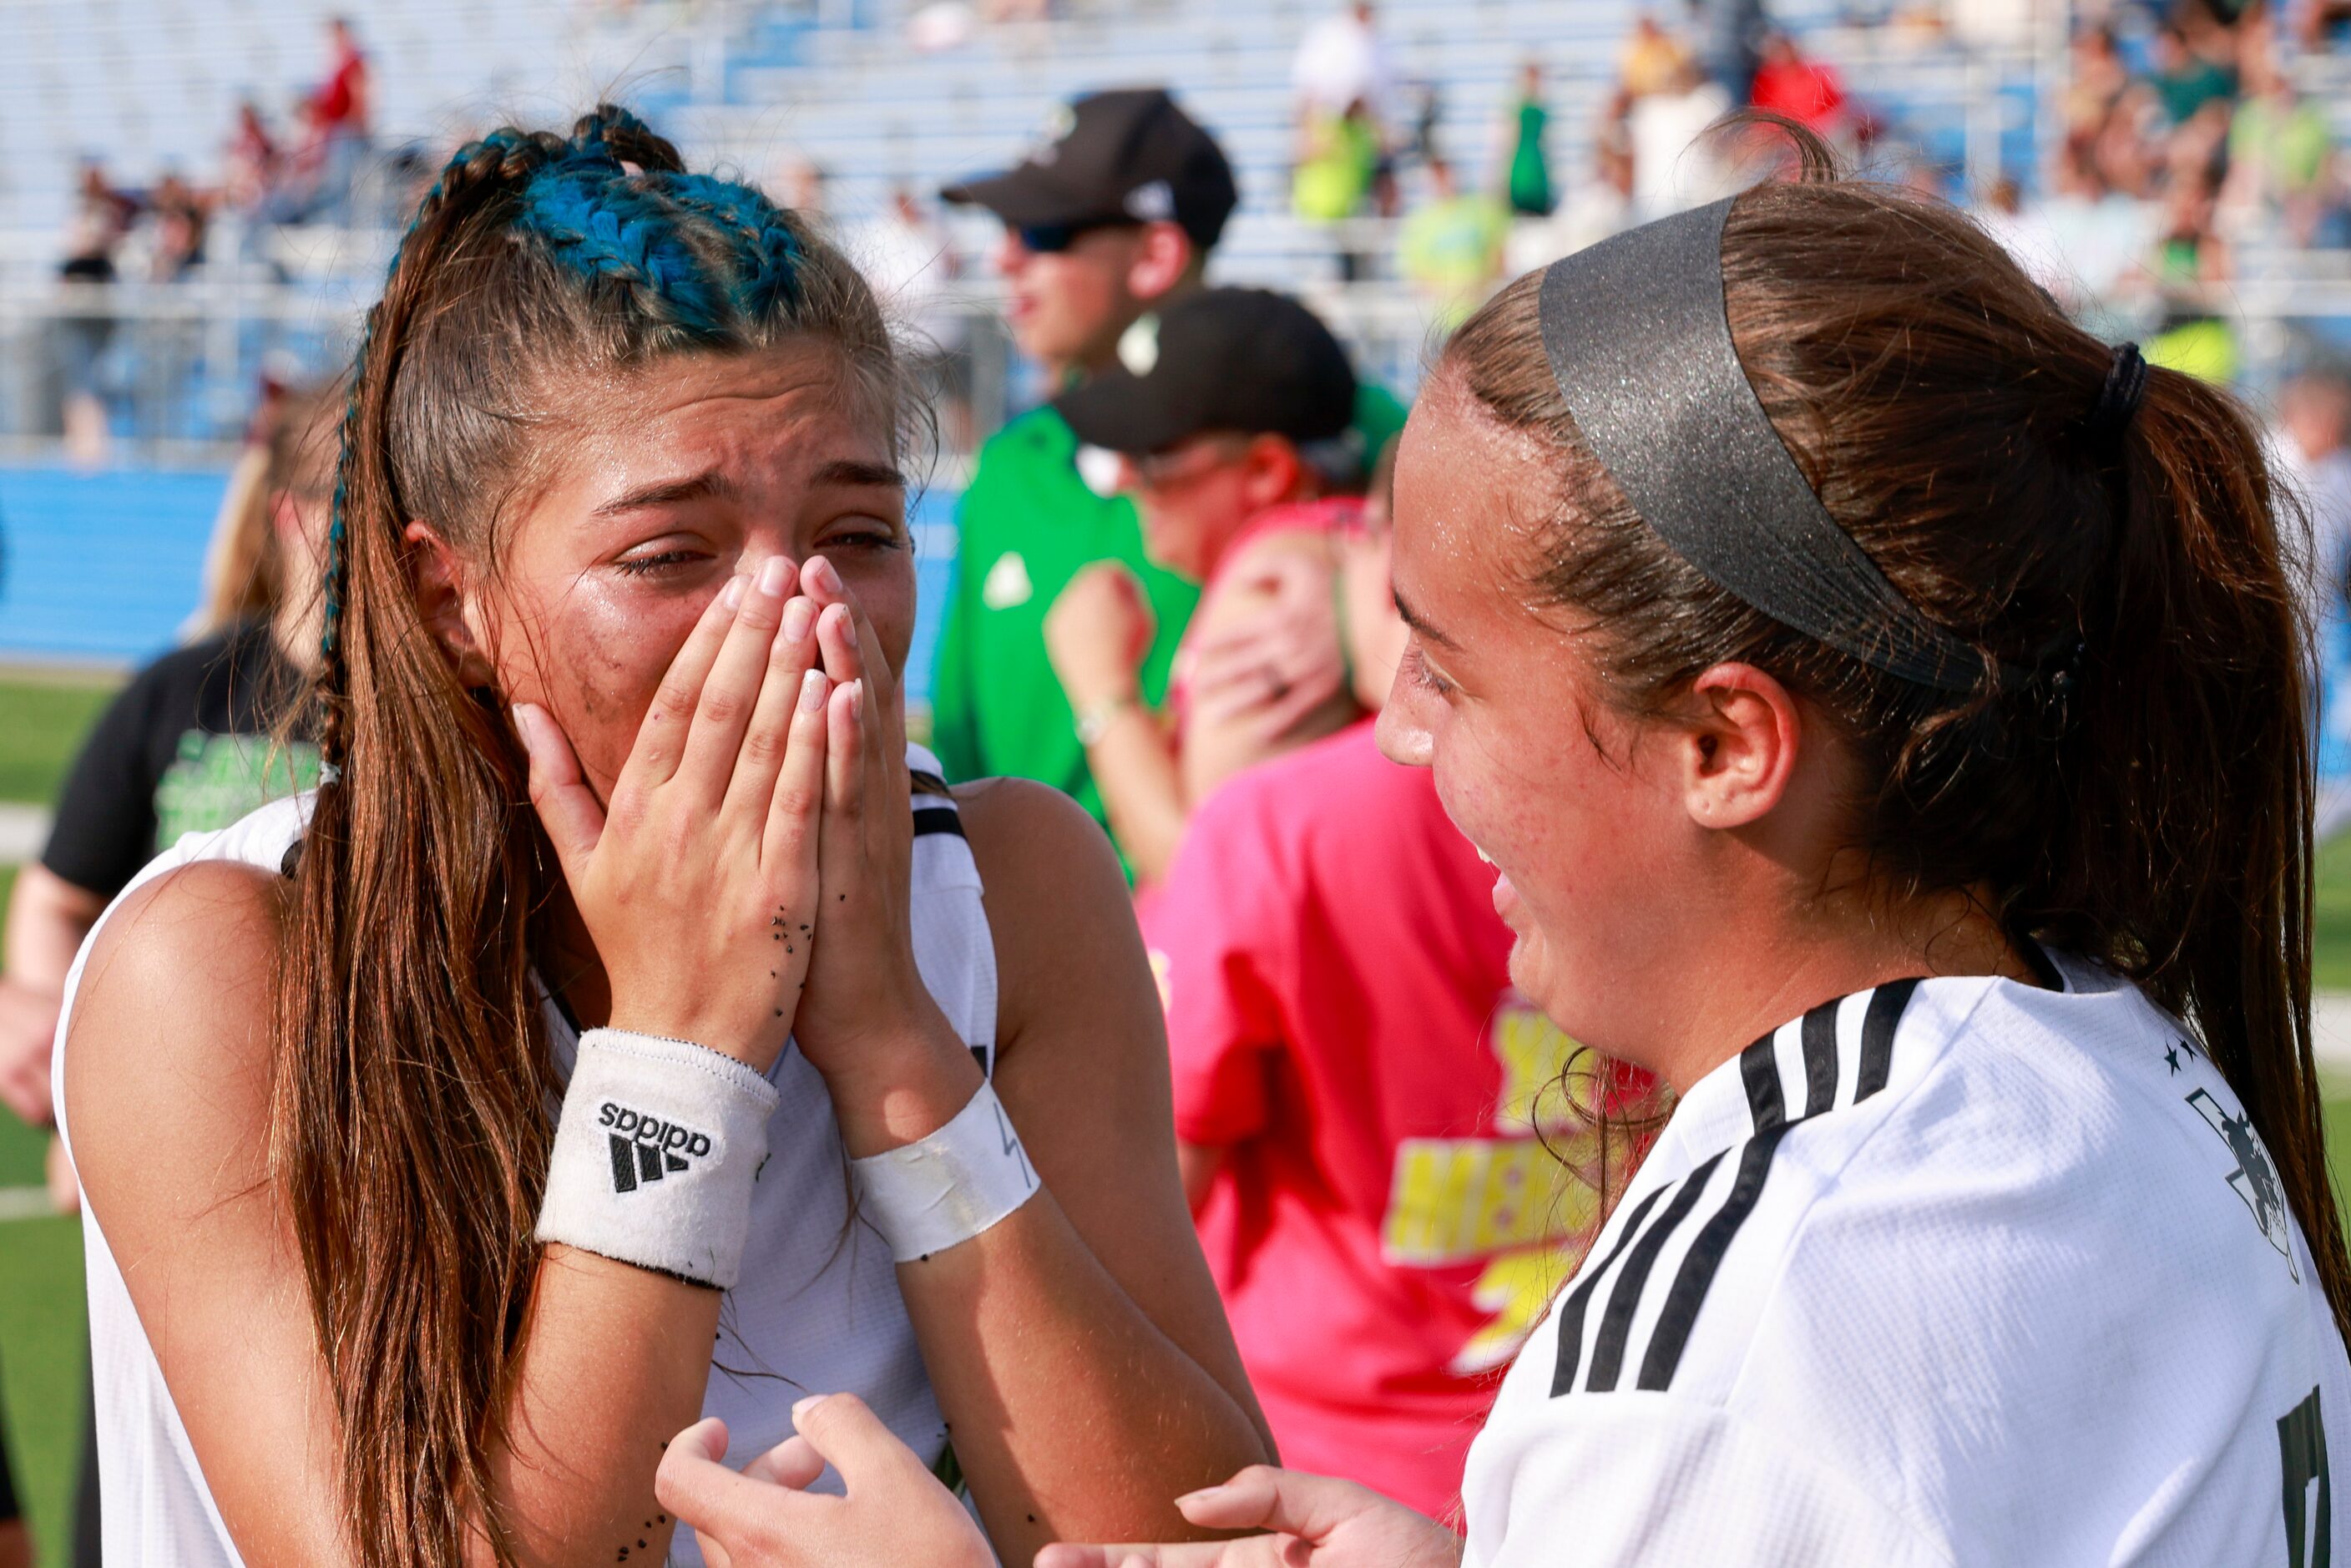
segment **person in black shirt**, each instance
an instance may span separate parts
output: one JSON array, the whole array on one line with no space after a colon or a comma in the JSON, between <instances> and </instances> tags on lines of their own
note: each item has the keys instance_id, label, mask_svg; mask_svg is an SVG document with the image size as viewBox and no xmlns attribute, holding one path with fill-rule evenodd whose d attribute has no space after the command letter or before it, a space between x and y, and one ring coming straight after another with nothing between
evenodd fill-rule
<instances>
[{"instance_id":1,"label":"person in black shirt","mask_svg":"<svg viewBox=\"0 0 2351 1568\"><path fill-rule=\"evenodd\" d=\"M263 451L240 465L223 512L214 559L251 563L230 583L212 582L201 618L226 623L143 668L114 700L83 745L57 801L52 831L39 862L21 868L7 906L0 983L0 1102L36 1128L54 1124L49 1062L65 978L82 941L110 902L149 861L184 833L225 828L270 800L315 783L319 755L295 712L319 639L322 569L340 389L322 387L284 398L269 427L256 434ZM85 1450L76 1561L97 1561L95 1453ZM53 1138L48 1185L60 1210L78 1207L78 1188ZM7 1509L0 1507L0 1568L9 1568ZM13 1504L0 1455L0 1504Z\"/></svg>"}]
</instances>

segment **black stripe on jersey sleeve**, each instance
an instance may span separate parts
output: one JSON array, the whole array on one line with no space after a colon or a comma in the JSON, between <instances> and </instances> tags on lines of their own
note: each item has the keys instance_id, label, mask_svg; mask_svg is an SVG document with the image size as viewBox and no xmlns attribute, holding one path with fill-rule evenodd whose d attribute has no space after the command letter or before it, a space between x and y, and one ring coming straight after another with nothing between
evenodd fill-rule
<instances>
[{"instance_id":1,"label":"black stripe on jersey sleeve","mask_svg":"<svg viewBox=\"0 0 2351 1568\"><path fill-rule=\"evenodd\" d=\"M1774 1046L1776 1030L1755 1040L1740 1054L1740 1068L1755 1129L1758 1134L1786 1122L1786 1111Z\"/></svg>"},{"instance_id":2,"label":"black stripe on jersey sleeve","mask_svg":"<svg viewBox=\"0 0 2351 1568\"><path fill-rule=\"evenodd\" d=\"M1635 1316L1655 1261L1672 1234L1695 1207L1716 1167L1720 1164L1724 1154L1719 1151L1695 1168L1684 1180L1673 1200L1628 1254L1622 1271L1614 1281L1594 1344L1592 1366L1585 1385L1587 1392L1613 1392L1620 1375Z\"/></svg>"},{"instance_id":3,"label":"black stripe on jersey sleeve","mask_svg":"<svg viewBox=\"0 0 2351 1568\"><path fill-rule=\"evenodd\" d=\"M1856 1104L1883 1089L1890 1078L1891 1056L1896 1031L1919 981L1913 977L1887 983L1876 988L1870 997L1863 1027L1855 1101Z\"/></svg>"},{"instance_id":4,"label":"black stripe on jersey sleeve","mask_svg":"<svg viewBox=\"0 0 2351 1568\"><path fill-rule=\"evenodd\" d=\"M1632 1211L1611 1249L1572 1291L1559 1310L1559 1344L1552 1389L1553 1398L1564 1394L1572 1387L1580 1360L1584 1320L1590 1298L1601 1278L1604 1278L1639 1230L1644 1220L1667 1190L1662 1186L1646 1196Z\"/></svg>"},{"instance_id":5,"label":"black stripe on jersey sleeve","mask_svg":"<svg viewBox=\"0 0 2351 1568\"><path fill-rule=\"evenodd\" d=\"M1795 1123L1774 1114L1782 1101L1770 1035L1742 1052L1741 1071L1759 1133L1743 1146L1729 1196L1695 1237L1670 1288L1643 1357L1635 1386L1650 1392L1669 1388L1706 1297L1735 1236L1761 1200L1771 1161L1782 1138L1801 1121L1832 1108L1836 1077L1835 1021L1839 1002L1832 1001L1807 1012L1802 1025L1807 1080L1807 1110ZM1879 988L1867 1001L1857 1080L1857 1100L1882 1089L1889 1078L1892 1040L1918 982L1911 978ZM1593 1387L1600 1388L1601 1346L1595 1345ZM1711 1169L1711 1161L1690 1179L1696 1184ZM1657 1228L1664 1232L1677 1218L1669 1213ZM1637 1255L1626 1267L1629 1277L1635 1262L1648 1267Z\"/></svg>"},{"instance_id":6,"label":"black stripe on jersey sleeve","mask_svg":"<svg viewBox=\"0 0 2351 1568\"><path fill-rule=\"evenodd\" d=\"M937 834L946 834L968 839L956 810L950 807L917 807L913 813L913 834L917 837Z\"/></svg>"},{"instance_id":7,"label":"black stripe on jersey sleeve","mask_svg":"<svg viewBox=\"0 0 2351 1568\"><path fill-rule=\"evenodd\" d=\"M1839 1002L1830 1001L1805 1013L1800 1029L1807 1086L1804 1116L1817 1115L1831 1109L1834 1102L1839 1065L1836 1034Z\"/></svg>"},{"instance_id":8,"label":"black stripe on jersey sleeve","mask_svg":"<svg viewBox=\"0 0 2351 1568\"><path fill-rule=\"evenodd\" d=\"M1664 1390L1669 1386L1697 1317L1731 1240L1760 1199L1775 1148L1792 1124L1782 1124L1750 1140L1743 1150L1727 1202L1700 1228L1673 1282L1646 1351L1636 1385L1641 1390Z\"/></svg>"}]
</instances>

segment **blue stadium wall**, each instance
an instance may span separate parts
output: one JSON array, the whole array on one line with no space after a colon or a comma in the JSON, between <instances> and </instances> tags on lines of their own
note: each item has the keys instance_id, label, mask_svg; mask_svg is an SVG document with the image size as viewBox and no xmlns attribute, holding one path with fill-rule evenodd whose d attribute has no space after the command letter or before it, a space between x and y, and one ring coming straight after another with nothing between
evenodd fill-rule
<instances>
[{"instance_id":1,"label":"blue stadium wall","mask_svg":"<svg viewBox=\"0 0 2351 1568\"><path fill-rule=\"evenodd\" d=\"M110 470L87 476L54 466L0 466L0 663L133 666L172 647L197 600L204 554L225 479L225 471ZM953 567L953 495L932 491L921 498L914 512L920 612L908 669L910 699L927 700L933 646Z\"/></svg>"}]
</instances>

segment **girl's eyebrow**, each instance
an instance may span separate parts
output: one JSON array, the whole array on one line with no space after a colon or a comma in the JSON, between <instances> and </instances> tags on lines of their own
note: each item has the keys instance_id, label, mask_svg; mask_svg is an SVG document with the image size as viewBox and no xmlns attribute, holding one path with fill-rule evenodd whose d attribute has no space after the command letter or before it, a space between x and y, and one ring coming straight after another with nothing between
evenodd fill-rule
<instances>
[{"instance_id":1,"label":"girl's eyebrow","mask_svg":"<svg viewBox=\"0 0 2351 1568\"><path fill-rule=\"evenodd\" d=\"M683 478L657 481L625 493L594 508L593 515L609 517L642 508L704 498L728 498L736 494L736 486L724 474L714 468Z\"/></svg>"},{"instance_id":2,"label":"girl's eyebrow","mask_svg":"<svg viewBox=\"0 0 2351 1568\"><path fill-rule=\"evenodd\" d=\"M902 472L888 465L853 460L833 460L820 465L810 478L813 485L834 485L889 487L903 490L907 488L907 480Z\"/></svg>"}]
</instances>

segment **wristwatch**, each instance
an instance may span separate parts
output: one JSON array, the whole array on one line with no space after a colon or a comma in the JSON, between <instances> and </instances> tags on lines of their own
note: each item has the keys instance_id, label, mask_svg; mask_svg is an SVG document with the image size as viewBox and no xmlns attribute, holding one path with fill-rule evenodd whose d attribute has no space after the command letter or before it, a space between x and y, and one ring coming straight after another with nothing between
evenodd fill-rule
<instances>
[{"instance_id":1,"label":"wristwatch","mask_svg":"<svg viewBox=\"0 0 2351 1568\"><path fill-rule=\"evenodd\" d=\"M1074 734L1083 747L1092 748L1100 742L1111 723L1125 711L1140 706L1134 695L1122 695L1095 700L1074 715Z\"/></svg>"}]
</instances>

